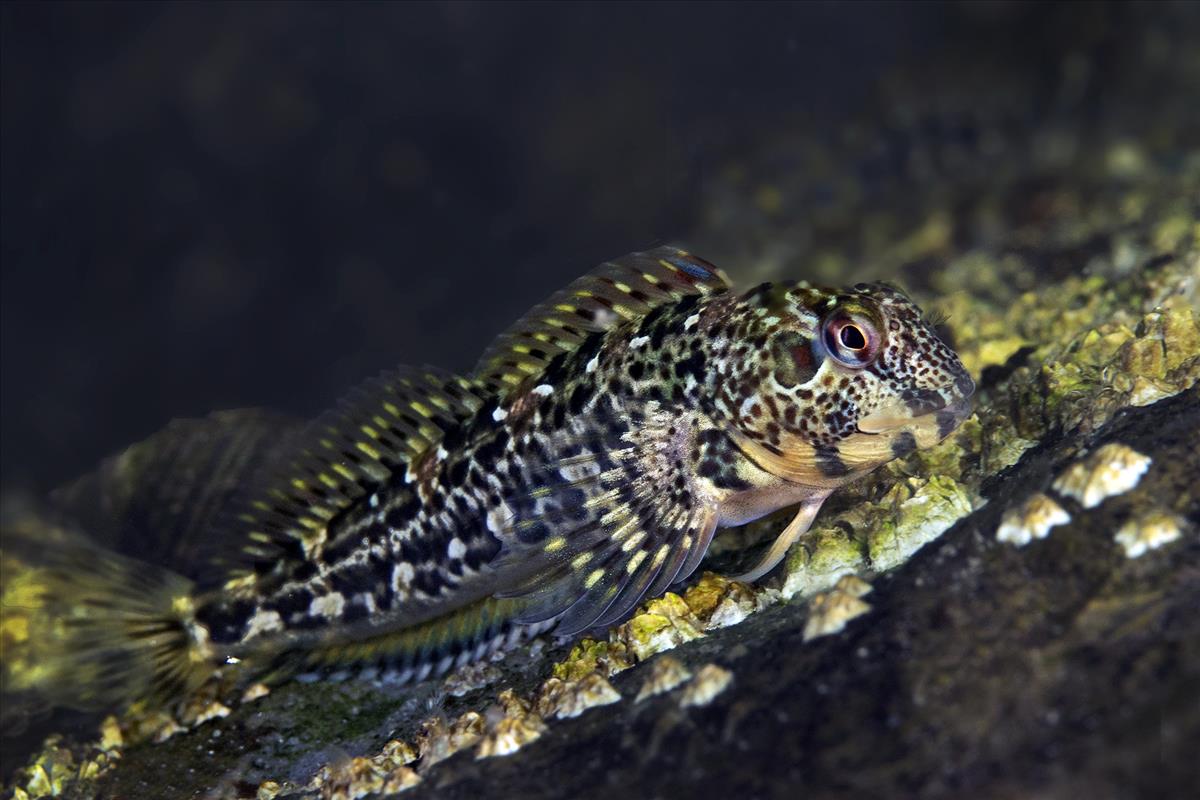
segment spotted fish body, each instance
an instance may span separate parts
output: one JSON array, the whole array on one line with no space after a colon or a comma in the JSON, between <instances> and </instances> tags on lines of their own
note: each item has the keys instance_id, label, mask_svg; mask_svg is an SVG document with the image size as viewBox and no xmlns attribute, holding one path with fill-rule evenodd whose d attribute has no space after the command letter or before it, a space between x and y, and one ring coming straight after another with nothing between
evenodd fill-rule
<instances>
[{"instance_id":1,"label":"spotted fish body","mask_svg":"<svg viewBox=\"0 0 1200 800\"><path fill-rule=\"evenodd\" d=\"M964 419L974 385L958 360L900 291L879 283L838 291L797 283L767 284L735 294L717 268L680 250L662 248L606 263L534 308L487 349L472 377L458 377L430 369L401 369L365 385L295 438L299 442L265 479L235 523L246 531L250 569L233 571L222 586L175 598L172 646L194 664L238 663L258 675L367 669L404 679L446 669L547 627L566 634L609 625L696 570L717 528L742 524L783 507L797 506L797 517L747 579L758 578L776 564L832 491L894 458L941 440Z\"/></svg>"}]
</instances>

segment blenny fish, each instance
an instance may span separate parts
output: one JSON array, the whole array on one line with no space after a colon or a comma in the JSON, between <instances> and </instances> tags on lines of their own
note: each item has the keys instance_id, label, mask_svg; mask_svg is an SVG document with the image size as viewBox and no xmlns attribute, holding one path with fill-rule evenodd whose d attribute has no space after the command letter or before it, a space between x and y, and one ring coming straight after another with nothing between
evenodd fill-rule
<instances>
[{"instance_id":1,"label":"blenny fish","mask_svg":"<svg viewBox=\"0 0 1200 800\"><path fill-rule=\"evenodd\" d=\"M215 541L242 543L219 555L219 579L200 581L74 540L48 547L46 603L59 607L62 622L43 668L60 704L92 706L179 695L222 671L261 680L357 673L398 680L423 679L547 629L566 635L611 625L697 569L717 528L741 525L784 507L796 507L795 517L743 581L763 577L807 529L830 493L885 463L942 440L969 414L974 381L914 303L895 287L876 282L838 291L802 283L767 283L737 294L717 267L676 248L660 248L605 263L532 309L490 345L469 377L430 368L399 368L358 387L334 409L288 437L278 456L255 466L206 535Z\"/></svg>"}]
</instances>

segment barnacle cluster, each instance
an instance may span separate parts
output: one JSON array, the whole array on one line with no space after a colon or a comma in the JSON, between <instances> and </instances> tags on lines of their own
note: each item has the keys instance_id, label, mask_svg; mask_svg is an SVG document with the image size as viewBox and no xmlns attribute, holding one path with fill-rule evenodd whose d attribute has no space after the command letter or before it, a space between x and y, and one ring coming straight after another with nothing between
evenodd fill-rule
<instances>
[{"instance_id":1,"label":"barnacle cluster","mask_svg":"<svg viewBox=\"0 0 1200 800\"><path fill-rule=\"evenodd\" d=\"M783 598L810 597L831 587L846 573L883 572L902 564L919 548L938 537L960 519L982 505L983 501L969 486L946 474L900 476L887 469L884 479L895 481L873 502L861 502L829 520L821 522L788 556L781 592ZM954 443L933 450L956 448ZM880 481L873 486L885 486Z\"/></svg>"},{"instance_id":2,"label":"barnacle cluster","mask_svg":"<svg viewBox=\"0 0 1200 800\"><path fill-rule=\"evenodd\" d=\"M390 794L402 791L420 783L421 778L408 764L412 762L414 755L411 748L403 742L393 741L385 745L378 754L372 757L356 757L348 758L321 767L303 789L310 792L317 792L327 800L355 800L375 794ZM259 786L258 793L259 798L273 798L285 787L274 781L268 781Z\"/></svg>"}]
</instances>

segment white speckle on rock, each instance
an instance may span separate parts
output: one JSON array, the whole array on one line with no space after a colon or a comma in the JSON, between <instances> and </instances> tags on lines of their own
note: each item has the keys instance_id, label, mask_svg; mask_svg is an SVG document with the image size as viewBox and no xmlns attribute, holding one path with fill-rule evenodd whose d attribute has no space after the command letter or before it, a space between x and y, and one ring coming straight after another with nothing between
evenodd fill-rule
<instances>
[{"instance_id":1,"label":"white speckle on rock","mask_svg":"<svg viewBox=\"0 0 1200 800\"><path fill-rule=\"evenodd\" d=\"M727 688L733 679L733 673L715 664L708 664L698 670L694 677L684 688L680 697L680 707L703 706L707 705Z\"/></svg>"},{"instance_id":2,"label":"white speckle on rock","mask_svg":"<svg viewBox=\"0 0 1200 800\"><path fill-rule=\"evenodd\" d=\"M1182 535L1182 524L1176 516L1163 512L1154 512L1146 516L1129 520L1114 536L1115 542L1123 547L1127 558L1133 559L1142 556L1150 550L1156 549L1179 539Z\"/></svg>"},{"instance_id":3,"label":"white speckle on rock","mask_svg":"<svg viewBox=\"0 0 1200 800\"><path fill-rule=\"evenodd\" d=\"M1152 459L1122 444L1112 443L1102 447L1083 460L1072 465L1059 476L1052 487L1061 494L1075 499L1085 508L1096 507L1107 498L1125 493L1136 487L1151 464Z\"/></svg>"},{"instance_id":4,"label":"white speckle on rock","mask_svg":"<svg viewBox=\"0 0 1200 800\"><path fill-rule=\"evenodd\" d=\"M1022 547L1028 544L1033 540L1046 538L1052 528L1069 522L1071 517L1056 501L1044 494L1038 493L1028 499L1020 506L1005 513L996 531L996 540Z\"/></svg>"},{"instance_id":5,"label":"white speckle on rock","mask_svg":"<svg viewBox=\"0 0 1200 800\"><path fill-rule=\"evenodd\" d=\"M650 342L650 337L646 336L640 336L630 340L630 347L633 349L638 349Z\"/></svg>"},{"instance_id":6,"label":"white speckle on rock","mask_svg":"<svg viewBox=\"0 0 1200 800\"><path fill-rule=\"evenodd\" d=\"M576 681L566 681L556 678L549 678L543 685L535 706L537 713L544 718L554 716L561 718L570 718L578 716L588 709L617 702L621 699L621 695L604 676L598 673L591 673Z\"/></svg>"},{"instance_id":7,"label":"white speckle on rock","mask_svg":"<svg viewBox=\"0 0 1200 800\"><path fill-rule=\"evenodd\" d=\"M870 585L852 576L844 576L830 592L816 595L810 603L810 612L803 635L804 641L839 632L844 629L849 621L870 611L871 606L860 598L871 590Z\"/></svg>"},{"instance_id":8,"label":"white speckle on rock","mask_svg":"<svg viewBox=\"0 0 1200 800\"><path fill-rule=\"evenodd\" d=\"M692 677L691 671L679 660L669 655L663 655L651 662L648 675L636 697L634 702L641 702L647 698L672 690Z\"/></svg>"}]
</instances>

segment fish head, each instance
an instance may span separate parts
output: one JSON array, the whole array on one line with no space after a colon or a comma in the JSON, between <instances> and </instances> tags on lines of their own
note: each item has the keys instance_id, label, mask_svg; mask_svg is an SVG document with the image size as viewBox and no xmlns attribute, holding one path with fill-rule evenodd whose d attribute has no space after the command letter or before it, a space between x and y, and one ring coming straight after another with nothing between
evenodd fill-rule
<instances>
[{"instance_id":1,"label":"fish head","mask_svg":"<svg viewBox=\"0 0 1200 800\"><path fill-rule=\"evenodd\" d=\"M742 371L748 385L739 388L741 401L735 411L735 437L754 460L777 475L810 486L835 487L914 450L932 446L950 434L970 413L975 384L955 352L938 334L920 308L899 289L884 283L859 284L850 289L832 290L801 284L779 284L768 290L757 290L752 340L760 345L748 360L760 368Z\"/></svg>"}]
</instances>

